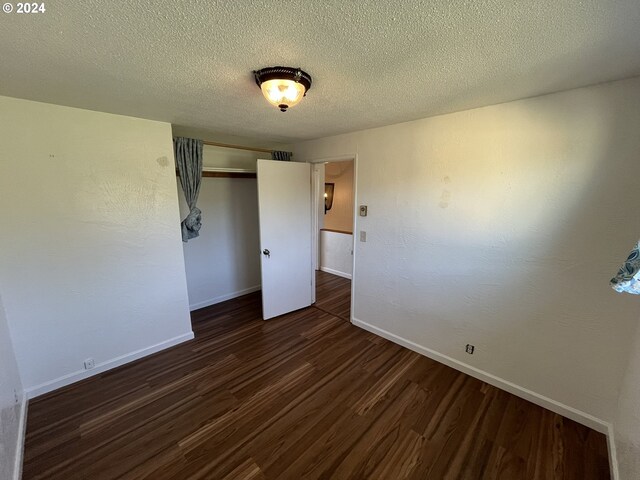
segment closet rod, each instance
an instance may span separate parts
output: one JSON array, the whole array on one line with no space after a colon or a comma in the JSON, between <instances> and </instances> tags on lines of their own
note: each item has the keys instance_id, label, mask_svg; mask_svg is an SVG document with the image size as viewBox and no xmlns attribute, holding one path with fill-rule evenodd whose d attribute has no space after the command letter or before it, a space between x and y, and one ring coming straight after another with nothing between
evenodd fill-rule
<instances>
[{"instance_id":1,"label":"closet rod","mask_svg":"<svg viewBox=\"0 0 640 480\"><path fill-rule=\"evenodd\" d=\"M272 150L262 148L242 146L240 145L229 144L207 141L202 140L204 145L215 146L219 147L236 149L243 150L261 152L267 153L271 153Z\"/></svg>"}]
</instances>

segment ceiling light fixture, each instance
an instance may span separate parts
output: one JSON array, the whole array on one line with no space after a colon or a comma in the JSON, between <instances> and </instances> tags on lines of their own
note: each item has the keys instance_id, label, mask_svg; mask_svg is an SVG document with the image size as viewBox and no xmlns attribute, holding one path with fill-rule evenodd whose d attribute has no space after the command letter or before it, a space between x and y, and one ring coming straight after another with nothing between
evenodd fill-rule
<instances>
[{"instance_id":1,"label":"ceiling light fixture","mask_svg":"<svg viewBox=\"0 0 640 480\"><path fill-rule=\"evenodd\" d=\"M264 96L271 104L277 107L283 112L299 103L311 86L312 80L310 75L299 68L276 66L261 69L253 72L257 84L261 89Z\"/></svg>"}]
</instances>

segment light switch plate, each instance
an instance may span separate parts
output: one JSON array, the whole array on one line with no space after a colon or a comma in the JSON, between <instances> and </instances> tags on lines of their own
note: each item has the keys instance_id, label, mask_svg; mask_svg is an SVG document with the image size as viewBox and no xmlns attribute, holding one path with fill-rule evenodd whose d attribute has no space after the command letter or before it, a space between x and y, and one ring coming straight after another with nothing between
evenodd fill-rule
<instances>
[{"instance_id":1,"label":"light switch plate","mask_svg":"<svg viewBox=\"0 0 640 480\"><path fill-rule=\"evenodd\" d=\"M367 211L368 209L366 205L360 205L359 210L359 215L364 217L367 216Z\"/></svg>"},{"instance_id":2,"label":"light switch plate","mask_svg":"<svg viewBox=\"0 0 640 480\"><path fill-rule=\"evenodd\" d=\"M366 231L360 231L359 234L359 238L360 242L366 242L367 240L367 235Z\"/></svg>"}]
</instances>

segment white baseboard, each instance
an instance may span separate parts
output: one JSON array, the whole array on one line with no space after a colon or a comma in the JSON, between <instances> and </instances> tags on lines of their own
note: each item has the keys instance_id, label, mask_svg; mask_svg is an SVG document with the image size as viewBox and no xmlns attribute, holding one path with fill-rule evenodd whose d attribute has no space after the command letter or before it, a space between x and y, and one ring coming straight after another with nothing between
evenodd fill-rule
<instances>
[{"instance_id":1,"label":"white baseboard","mask_svg":"<svg viewBox=\"0 0 640 480\"><path fill-rule=\"evenodd\" d=\"M339 276L344 278L351 279L352 279L352 275L348 273L343 272L326 267L321 266L320 269L321 271Z\"/></svg>"},{"instance_id":2,"label":"white baseboard","mask_svg":"<svg viewBox=\"0 0 640 480\"><path fill-rule=\"evenodd\" d=\"M29 388L25 390L27 397L31 399L70 384L98 374L160 351L192 339L194 338L194 332L189 332L148 347L126 354L122 355L98 364L92 370L81 370L62 376L58 378Z\"/></svg>"},{"instance_id":3,"label":"white baseboard","mask_svg":"<svg viewBox=\"0 0 640 480\"><path fill-rule=\"evenodd\" d=\"M619 471L617 457L615 441L614 430L613 425L609 424L607 435L607 442L609 457L610 468L611 480L620 480Z\"/></svg>"},{"instance_id":4,"label":"white baseboard","mask_svg":"<svg viewBox=\"0 0 640 480\"><path fill-rule=\"evenodd\" d=\"M195 310L213 305L228 300L244 295L258 291L261 289L261 285L258 285L216 297L201 302L195 303L190 305L190 312Z\"/></svg>"},{"instance_id":5,"label":"white baseboard","mask_svg":"<svg viewBox=\"0 0 640 480\"><path fill-rule=\"evenodd\" d=\"M577 422L606 435L610 433L610 423L602 420L591 415L506 380L450 357L428 348L417 344L380 328L367 323L354 317L352 321L353 324L400 345L430 358L492 385Z\"/></svg>"},{"instance_id":6,"label":"white baseboard","mask_svg":"<svg viewBox=\"0 0 640 480\"><path fill-rule=\"evenodd\" d=\"M26 434L28 403L28 398L25 392L22 394L20 413L18 428L18 440L15 459L13 480L20 480L22 476L22 472Z\"/></svg>"}]
</instances>

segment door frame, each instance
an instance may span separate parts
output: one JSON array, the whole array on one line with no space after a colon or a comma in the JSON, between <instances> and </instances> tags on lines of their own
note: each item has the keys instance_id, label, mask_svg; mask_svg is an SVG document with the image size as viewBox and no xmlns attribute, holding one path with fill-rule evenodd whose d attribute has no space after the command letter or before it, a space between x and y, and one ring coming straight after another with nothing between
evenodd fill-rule
<instances>
[{"instance_id":1,"label":"door frame","mask_svg":"<svg viewBox=\"0 0 640 480\"><path fill-rule=\"evenodd\" d=\"M354 176L353 179L353 204L352 249L353 253L352 258L352 270L350 304L350 322L353 323L354 315L355 296L356 262L357 249L356 234L359 220L358 193L358 153L348 153L343 155L339 155L308 160L306 162L312 164L311 172L312 194L311 208L312 244L312 265L319 264L319 240L320 232L318 227L321 223L319 214L321 202L323 202L324 186L323 179L319 179L319 172L313 164L346 161L353 161ZM315 304L316 298L316 293L315 270L313 285L312 300ZM322 189L319 188L322 182Z\"/></svg>"},{"instance_id":2,"label":"door frame","mask_svg":"<svg viewBox=\"0 0 640 480\"><path fill-rule=\"evenodd\" d=\"M314 235L313 232L319 232L324 225L324 219L321 213L325 210L318 201L323 195L324 191L324 185L325 173L324 162L311 163L311 190L312 198L311 202L312 214L311 220L312 234L312 265L314 270L318 270L320 261L319 248L319 235ZM313 299L315 300L315 295Z\"/></svg>"}]
</instances>

